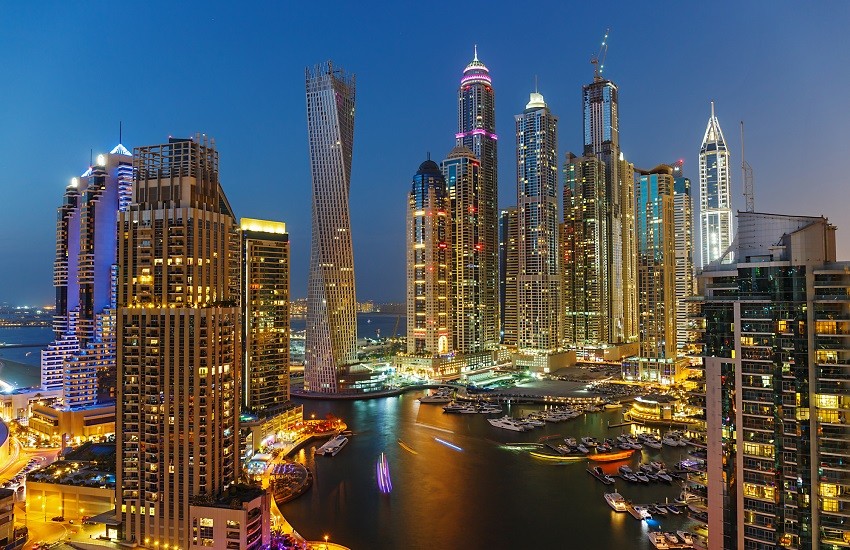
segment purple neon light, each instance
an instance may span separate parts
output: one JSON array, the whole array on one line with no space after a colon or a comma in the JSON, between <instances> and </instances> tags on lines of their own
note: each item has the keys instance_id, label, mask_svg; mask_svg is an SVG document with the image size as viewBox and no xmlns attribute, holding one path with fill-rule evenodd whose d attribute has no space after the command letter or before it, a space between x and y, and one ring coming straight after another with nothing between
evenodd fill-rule
<instances>
[{"instance_id":1,"label":"purple neon light","mask_svg":"<svg viewBox=\"0 0 850 550\"><path fill-rule=\"evenodd\" d=\"M466 75L462 77L461 82L461 86L469 82L476 81L483 81L489 84L493 84L490 76L485 74L475 74L471 75Z\"/></svg>"},{"instance_id":2,"label":"purple neon light","mask_svg":"<svg viewBox=\"0 0 850 550\"><path fill-rule=\"evenodd\" d=\"M379 490L383 493L387 494L392 491L392 487L388 464L383 452L379 461L376 465L376 471Z\"/></svg>"},{"instance_id":3,"label":"purple neon light","mask_svg":"<svg viewBox=\"0 0 850 550\"><path fill-rule=\"evenodd\" d=\"M456 139L461 139L473 135L483 135L490 138L494 140L498 140L498 136L496 134L488 132L483 129L474 129L467 132L456 133Z\"/></svg>"}]
</instances>

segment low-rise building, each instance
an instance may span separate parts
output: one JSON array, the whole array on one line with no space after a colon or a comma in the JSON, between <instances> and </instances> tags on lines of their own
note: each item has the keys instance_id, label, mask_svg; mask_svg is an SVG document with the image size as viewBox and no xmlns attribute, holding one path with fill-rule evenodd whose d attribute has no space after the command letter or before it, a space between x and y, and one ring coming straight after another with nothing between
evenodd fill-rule
<instances>
[{"instance_id":1,"label":"low-rise building","mask_svg":"<svg viewBox=\"0 0 850 550\"><path fill-rule=\"evenodd\" d=\"M220 496L207 502L196 501L190 506L191 542L190 548L203 547L219 550L255 550L270 542L270 494L262 488L243 485L235 485L230 487ZM155 541L146 540L145 545L149 547L158 546Z\"/></svg>"}]
</instances>

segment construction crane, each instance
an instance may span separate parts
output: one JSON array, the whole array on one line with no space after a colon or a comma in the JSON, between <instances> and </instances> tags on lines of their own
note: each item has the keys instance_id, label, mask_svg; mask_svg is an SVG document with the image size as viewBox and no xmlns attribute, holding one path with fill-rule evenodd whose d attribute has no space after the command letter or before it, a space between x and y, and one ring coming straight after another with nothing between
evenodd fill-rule
<instances>
[{"instance_id":1,"label":"construction crane","mask_svg":"<svg viewBox=\"0 0 850 550\"><path fill-rule=\"evenodd\" d=\"M742 178L743 194L745 198L745 212L754 212L754 179L752 167L749 164L745 159L744 134L744 122L740 120L741 140L741 164Z\"/></svg>"},{"instance_id":2,"label":"construction crane","mask_svg":"<svg viewBox=\"0 0 850 550\"><path fill-rule=\"evenodd\" d=\"M608 48L608 38L610 29L606 29L599 51L595 56L591 57L591 64L594 65L594 72L595 70L594 80L601 80Z\"/></svg>"}]
</instances>

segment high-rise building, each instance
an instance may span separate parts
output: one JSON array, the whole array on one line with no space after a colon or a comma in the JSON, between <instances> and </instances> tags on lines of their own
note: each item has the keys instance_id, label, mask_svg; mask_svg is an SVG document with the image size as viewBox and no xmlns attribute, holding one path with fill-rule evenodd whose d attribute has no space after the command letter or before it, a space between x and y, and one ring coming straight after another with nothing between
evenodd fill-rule
<instances>
[{"instance_id":1,"label":"high-rise building","mask_svg":"<svg viewBox=\"0 0 850 550\"><path fill-rule=\"evenodd\" d=\"M451 298L450 291L451 233L450 202L445 180L439 166L429 159L421 164L413 179L408 199L407 218L407 351L411 354L435 356L448 354L451 350Z\"/></svg>"},{"instance_id":2,"label":"high-rise building","mask_svg":"<svg viewBox=\"0 0 850 550\"><path fill-rule=\"evenodd\" d=\"M680 374L681 362L677 361L676 340L676 317L674 187L673 168L667 165L661 165L649 171L641 171L636 187L636 233L638 237L637 255L639 310L639 352L637 357L631 358L623 363L625 378L667 384L677 381Z\"/></svg>"},{"instance_id":3,"label":"high-rise building","mask_svg":"<svg viewBox=\"0 0 850 550\"><path fill-rule=\"evenodd\" d=\"M683 176L681 163L673 164L674 186L675 261L676 322L677 346L680 350L684 350L692 339L693 331L691 325L692 316L695 311L695 302L689 299L695 295L696 286L693 256L693 214L691 194L691 180Z\"/></svg>"},{"instance_id":4,"label":"high-rise building","mask_svg":"<svg viewBox=\"0 0 850 550\"><path fill-rule=\"evenodd\" d=\"M731 203L730 155L717 118L714 111L714 102L711 102L711 114L705 133L699 154L700 186L700 228L701 250L700 264L703 269L712 262L719 261L728 263L733 261L732 257L726 254L733 241L733 221Z\"/></svg>"},{"instance_id":5,"label":"high-rise building","mask_svg":"<svg viewBox=\"0 0 850 550\"><path fill-rule=\"evenodd\" d=\"M312 180L312 234L305 353L305 389L314 392L335 393L339 391L339 379L356 360L356 299L349 203L354 131L355 77L329 61L306 70L307 119Z\"/></svg>"},{"instance_id":6,"label":"high-rise building","mask_svg":"<svg viewBox=\"0 0 850 550\"><path fill-rule=\"evenodd\" d=\"M53 329L58 339L42 352L42 388L46 390L62 389L63 405L72 408L88 407L100 403L114 402L116 395L115 293L116 241L116 224L119 211L126 210L132 185L131 153L119 144L108 154L98 155L96 163L78 178L74 178L66 190L62 204L58 210L56 259L54 265L54 284L56 288L56 310Z\"/></svg>"},{"instance_id":7,"label":"high-rise building","mask_svg":"<svg viewBox=\"0 0 850 550\"><path fill-rule=\"evenodd\" d=\"M846 385L850 374L850 347L847 343L850 326L850 262L836 262L835 228L825 218L739 212L734 264L711 263L699 276L701 319L699 329L706 395L707 492L691 494L708 507L708 549L802 549L845 548L850 537L847 523L850 468L850 398Z\"/></svg>"},{"instance_id":8,"label":"high-rise building","mask_svg":"<svg viewBox=\"0 0 850 550\"><path fill-rule=\"evenodd\" d=\"M289 284L290 245L284 222L242 218L240 222L240 265L242 340L242 405L244 410L263 416L273 413L290 400L289 360L290 327L289 304L290 291Z\"/></svg>"},{"instance_id":9,"label":"high-rise building","mask_svg":"<svg viewBox=\"0 0 850 550\"><path fill-rule=\"evenodd\" d=\"M608 205L604 173L605 165L596 155L579 157L567 152L565 167L564 206L564 247L563 267L564 335L566 344L579 348L608 344L614 327L609 308L610 263L608 259L609 248L605 245L611 240L609 226Z\"/></svg>"},{"instance_id":10,"label":"high-rise building","mask_svg":"<svg viewBox=\"0 0 850 550\"><path fill-rule=\"evenodd\" d=\"M500 236L500 289L501 343L507 346L517 346L517 281L519 256L518 245L518 220L516 207L509 207L501 211L499 226Z\"/></svg>"},{"instance_id":11,"label":"high-rise building","mask_svg":"<svg viewBox=\"0 0 850 550\"><path fill-rule=\"evenodd\" d=\"M482 267L486 253L481 238L481 199L483 192L483 181L480 162L471 150L461 145L453 149L440 166L446 182L450 206L452 265L450 272L451 279L452 347L457 353L466 354L483 351L489 347L492 324L488 327L489 316L485 298L487 283L487 276Z\"/></svg>"},{"instance_id":12,"label":"high-rise building","mask_svg":"<svg viewBox=\"0 0 850 550\"><path fill-rule=\"evenodd\" d=\"M618 346L625 352L636 346L638 340L639 322L637 246L636 224L635 169L633 164L625 160L621 151L619 160L620 198L621 221L620 228L622 273L621 290L623 297L623 337L627 344Z\"/></svg>"},{"instance_id":13,"label":"high-rise building","mask_svg":"<svg viewBox=\"0 0 850 550\"><path fill-rule=\"evenodd\" d=\"M498 137L495 132L495 96L488 68L477 58L477 47L473 61L464 69L458 92L458 131L456 135L456 146L468 148L480 162L481 183L476 196L476 211L467 213L471 217L477 234L475 260L478 273L475 277L477 286L476 297L481 334L480 349L492 349L498 344L500 332L499 325L498 221L497 148Z\"/></svg>"},{"instance_id":14,"label":"high-rise building","mask_svg":"<svg viewBox=\"0 0 850 550\"><path fill-rule=\"evenodd\" d=\"M517 147L517 199L518 249L517 302L518 348L538 352L550 352L561 347L560 312L561 278L559 256L558 178L557 151L557 130L558 118L552 114L541 93L533 92L523 113L515 116Z\"/></svg>"},{"instance_id":15,"label":"high-rise building","mask_svg":"<svg viewBox=\"0 0 850 550\"><path fill-rule=\"evenodd\" d=\"M614 83L596 74L593 82L583 87L584 156L597 156L605 165L605 187L607 208L609 240L605 242L609 276L608 285L605 291L609 297L608 306L611 326L608 343L621 344L637 341L636 312L628 309L630 305L636 303L636 288L628 283L636 278L636 272L629 272L630 267L634 267L632 260L635 250L628 237L633 234L633 219L628 216L631 203L627 200L632 194L633 180L629 172L630 164L626 163L620 150L618 106L618 88Z\"/></svg>"},{"instance_id":16,"label":"high-rise building","mask_svg":"<svg viewBox=\"0 0 850 550\"><path fill-rule=\"evenodd\" d=\"M213 507L238 480L238 433L240 349L238 287L231 278L238 272L239 252L234 215L219 181L219 158L213 142L197 134L194 139L169 138L167 143L135 148L133 159L134 186L131 206L118 217L118 268L117 272L119 400L117 406L117 511L123 524L123 540L149 547L180 547L211 545L216 522L223 523L224 517L196 516L192 506ZM248 491L241 503L255 502L259 496ZM258 508L258 516L268 512ZM242 548L257 548L255 543Z\"/></svg>"}]
</instances>

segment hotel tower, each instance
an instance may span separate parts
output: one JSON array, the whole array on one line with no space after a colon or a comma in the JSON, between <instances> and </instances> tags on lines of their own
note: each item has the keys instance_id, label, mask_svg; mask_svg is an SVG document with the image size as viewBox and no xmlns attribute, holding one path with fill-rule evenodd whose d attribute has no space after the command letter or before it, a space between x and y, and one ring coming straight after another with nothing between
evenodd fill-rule
<instances>
[{"instance_id":1,"label":"hotel tower","mask_svg":"<svg viewBox=\"0 0 850 550\"><path fill-rule=\"evenodd\" d=\"M349 199L354 130L355 76L329 61L306 70L307 121L312 179L312 237L308 292L305 358L305 389L314 392L333 393L340 392L339 379L356 360L356 308L354 266L351 231Z\"/></svg>"}]
</instances>

